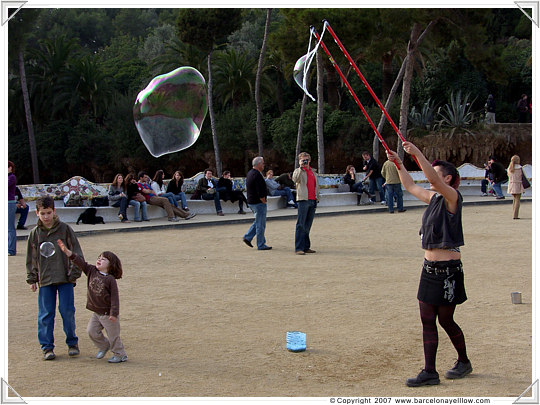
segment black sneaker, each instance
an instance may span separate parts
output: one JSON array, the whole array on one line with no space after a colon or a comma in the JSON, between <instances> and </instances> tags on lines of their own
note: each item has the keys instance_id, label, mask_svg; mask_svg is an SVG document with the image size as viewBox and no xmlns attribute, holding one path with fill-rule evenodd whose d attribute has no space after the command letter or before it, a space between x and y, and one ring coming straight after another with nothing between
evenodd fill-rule
<instances>
[{"instance_id":1,"label":"black sneaker","mask_svg":"<svg viewBox=\"0 0 540 405\"><path fill-rule=\"evenodd\" d=\"M72 357L80 354L80 351L78 345L72 345L74 346L69 346L68 353L68 355Z\"/></svg>"},{"instance_id":2,"label":"black sneaker","mask_svg":"<svg viewBox=\"0 0 540 405\"><path fill-rule=\"evenodd\" d=\"M459 379L464 377L470 373L471 373L473 369L470 361L464 362L462 362L458 360L454 365L454 367L446 372L445 377L449 379Z\"/></svg>"},{"instance_id":3,"label":"black sneaker","mask_svg":"<svg viewBox=\"0 0 540 405\"><path fill-rule=\"evenodd\" d=\"M436 372L427 372L426 370L422 370L417 377L407 379L406 385L410 387L418 387L428 385L436 385L440 384L439 374Z\"/></svg>"}]
</instances>

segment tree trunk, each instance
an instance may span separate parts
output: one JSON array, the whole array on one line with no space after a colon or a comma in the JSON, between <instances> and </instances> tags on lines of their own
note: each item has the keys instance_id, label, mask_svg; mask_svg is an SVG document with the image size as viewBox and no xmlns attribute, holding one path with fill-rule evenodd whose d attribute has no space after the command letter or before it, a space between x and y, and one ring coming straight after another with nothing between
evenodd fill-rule
<instances>
[{"instance_id":1,"label":"tree trunk","mask_svg":"<svg viewBox=\"0 0 540 405\"><path fill-rule=\"evenodd\" d=\"M211 59L212 55L212 51L210 51L208 55L208 108L210 117L212 136L215 155L217 176L220 177L222 172L222 163L220 157L218 141L216 130L215 121L215 117L213 108L212 93L213 84L212 81Z\"/></svg>"},{"instance_id":2,"label":"tree trunk","mask_svg":"<svg viewBox=\"0 0 540 405\"><path fill-rule=\"evenodd\" d=\"M411 82L413 77L414 65L414 55L417 51L417 40L418 40L421 28L419 23L414 23L411 33L408 50L403 81L402 94L400 112L400 118L399 129L402 135L407 133L408 115L409 108L410 90ZM398 154L403 161L404 152L399 138L397 142L398 148Z\"/></svg>"},{"instance_id":3,"label":"tree trunk","mask_svg":"<svg viewBox=\"0 0 540 405\"><path fill-rule=\"evenodd\" d=\"M20 77L26 120L28 132L29 143L34 184L40 184L39 174L39 170L36 145L30 105L29 96L26 78L24 63L23 51L19 49L18 57Z\"/></svg>"},{"instance_id":4,"label":"tree trunk","mask_svg":"<svg viewBox=\"0 0 540 405\"><path fill-rule=\"evenodd\" d=\"M403 77L408 56L406 56L401 66L400 70L389 94L385 104L385 109L388 110L391 104ZM429 31L437 21L431 21L426 28L419 37L417 41L417 47L419 46ZM377 136L375 134L373 142L373 156L378 156L379 152L379 141ZM377 129L381 135L385 122L386 122L386 118L383 112L381 112L381 117ZM398 142L398 151L403 148L400 142Z\"/></svg>"},{"instance_id":5,"label":"tree trunk","mask_svg":"<svg viewBox=\"0 0 540 405\"><path fill-rule=\"evenodd\" d=\"M393 51L388 51L383 55L382 60L382 98L383 102L388 99L388 95L389 95L393 78L393 69L392 64L394 53Z\"/></svg>"},{"instance_id":6,"label":"tree trunk","mask_svg":"<svg viewBox=\"0 0 540 405\"><path fill-rule=\"evenodd\" d=\"M334 67L330 64L324 65L326 71L327 85L327 91L328 103L333 110L337 110L340 106L341 99L339 91L340 81L339 77Z\"/></svg>"},{"instance_id":7,"label":"tree trunk","mask_svg":"<svg viewBox=\"0 0 540 405\"><path fill-rule=\"evenodd\" d=\"M326 173L325 172L324 139L323 127L324 121L324 97L323 92L324 70L321 53L318 51L316 55L317 73L317 111L316 128L317 134L318 156L318 170L320 174Z\"/></svg>"},{"instance_id":8,"label":"tree trunk","mask_svg":"<svg viewBox=\"0 0 540 405\"><path fill-rule=\"evenodd\" d=\"M267 14L265 28L262 46L258 63L255 86L255 98L257 114L256 124L256 128L258 143L258 148L259 156L263 156L263 144L262 121L262 109L260 101L260 84L266 48L268 34L271 16L272 9L270 7L267 11Z\"/></svg>"},{"instance_id":9,"label":"tree trunk","mask_svg":"<svg viewBox=\"0 0 540 405\"><path fill-rule=\"evenodd\" d=\"M303 126L305 115L305 108L307 101L307 96L305 92L304 93L302 100L301 108L300 113L298 130L297 137L297 142L295 154L295 168L299 167L298 155L300 154L301 150L302 135L303 131Z\"/></svg>"}]
</instances>

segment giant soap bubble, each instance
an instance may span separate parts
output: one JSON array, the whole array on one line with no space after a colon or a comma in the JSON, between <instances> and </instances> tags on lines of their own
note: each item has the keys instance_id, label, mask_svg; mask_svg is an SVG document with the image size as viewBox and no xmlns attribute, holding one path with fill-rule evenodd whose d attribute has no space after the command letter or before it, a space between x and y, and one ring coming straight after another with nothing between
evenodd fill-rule
<instances>
[{"instance_id":1,"label":"giant soap bubble","mask_svg":"<svg viewBox=\"0 0 540 405\"><path fill-rule=\"evenodd\" d=\"M156 77L149 83L147 87L138 94L133 110L135 124L142 140L150 153L155 157L185 149L193 145L198 138L207 112L207 89L204 77L195 69L191 67L180 67L168 73Z\"/></svg>"},{"instance_id":2,"label":"giant soap bubble","mask_svg":"<svg viewBox=\"0 0 540 405\"><path fill-rule=\"evenodd\" d=\"M295 81L298 85L305 93L307 95L313 100L315 100L313 96L309 92L307 88L307 77L310 66L312 61L315 54L314 52L311 52L298 59L294 67L293 76Z\"/></svg>"}]
</instances>

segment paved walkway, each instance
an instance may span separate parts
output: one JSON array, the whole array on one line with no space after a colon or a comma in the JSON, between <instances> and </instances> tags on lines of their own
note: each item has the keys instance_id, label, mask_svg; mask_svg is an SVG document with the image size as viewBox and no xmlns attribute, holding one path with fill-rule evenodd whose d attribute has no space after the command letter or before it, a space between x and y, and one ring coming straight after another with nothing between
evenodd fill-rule
<instances>
[{"instance_id":1,"label":"paved walkway","mask_svg":"<svg viewBox=\"0 0 540 405\"><path fill-rule=\"evenodd\" d=\"M153 230L174 227L186 227L248 223L253 222L253 215L248 211L247 215L233 214L228 214L222 217L212 214L199 214L195 217L187 221L182 219L178 222L169 222L166 217L159 219L153 219L148 222L132 222L128 223L114 222L103 224L91 225L70 223L70 224L78 236L93 235L99 233L123 232ZM316 216L339 215L344 215L353 212L371 213L376 212L383 212L387 211L387 207L378 203L373 205L349 206L317 207ZM493 197L469 196L464 196L464 205L503 204L512 204L512 198L507 196L505 200L497 200ZM296 218L297 210L290 208L268 211L267 216L268 221L274 220L289 219ZM427 205L417 200L404 201L404 207L407 209L423 209ZM32 227L27 230L17 230L17 240L26 240ZM531 203L532 197L522 197L522 203Z\"/></svg>"}]
</instances>

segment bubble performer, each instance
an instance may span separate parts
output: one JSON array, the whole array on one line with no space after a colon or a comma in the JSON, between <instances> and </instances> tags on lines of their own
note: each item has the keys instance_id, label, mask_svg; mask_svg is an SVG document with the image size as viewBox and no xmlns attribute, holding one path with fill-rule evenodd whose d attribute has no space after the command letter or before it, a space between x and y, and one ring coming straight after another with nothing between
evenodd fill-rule
<instances>
[{"instance_id":1,"label":"bubble performer","mask_svg":"<svg viewBox=\"0 0 540 405\"><path fill-rule=\"evenodd\" d=\"M447 379L456 379L464 377L472 371L471 363L467 356L464 334L453 318L456 306L467 300L464 284L464 277L460 249L464 244L462 225L462 210L463 198L459 191L460 176L455 166L448 162L435 160L432 165L413 143L405 141L402 146L405 151L417 159L423 172L430 185L429 190L417 185L404 167L398 155L393 151L387 152L388 159L397 164L399 177L404 187L414 196L429 205L423 215L420 231L421 243L424 250L424 260L417 297L419 301L420 315L423 327L423 340L425 360L424 369L414 378L407 379L406 385L412 387L428 385L436 385L440 383L439 375L436 369L436 356L438 345L437 319L448 335L458 354L458 358L453 368L447 371L445 375Z\"/></svg>"}]
</instances>

